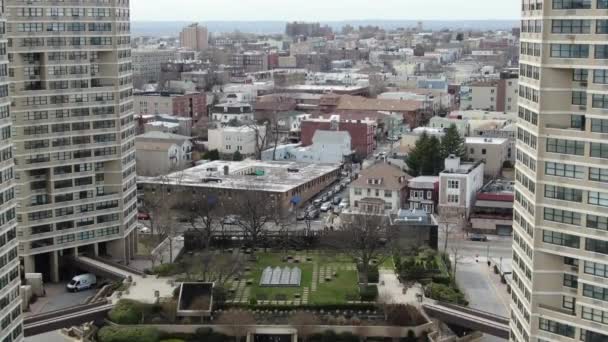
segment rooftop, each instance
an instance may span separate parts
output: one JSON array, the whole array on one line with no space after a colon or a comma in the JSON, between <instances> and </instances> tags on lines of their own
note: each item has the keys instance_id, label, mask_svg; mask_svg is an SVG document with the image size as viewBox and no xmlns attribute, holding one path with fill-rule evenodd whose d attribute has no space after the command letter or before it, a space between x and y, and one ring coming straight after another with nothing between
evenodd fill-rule
<instances>
[{"instance_id":1,"label":"rooftop","mask_svg":"<svg viewBox=\"0 0 608 342\"><path fill-rule=\"evenodd\" d=\"M178 141L191 140L192 138L188 136L186 136L175 134L156 131L151 131L144 134L136 136L136 139L140 140L141 139L147 139L154 140L152 139L163 140L174 140Z\"/></svg>"},{"instance_id":2,"label":"rooftop","mask_svg":"<svg viewBox=\"0 0 608 342\"><path fill-rule=\"evenodd\" d=\"M356 187L369 187L383 189L398 190L403 188L407 185L407 181L412 177L395 167L386 163L378 163L360 172L358 178L351 184ZM382 180L379 184L370 183L370 180Z\"/></svg>"},{"instance_id":3,"label":"rooftop","mask_svg":"<svg viewBox=\"0 0 608 342\"><path fill-rule=\"evenodd\" d=\"M230 161L215 161L199 165L195 167L171 174L162 178L158 177L139 177L138 181L145 184L157 184L166 183L190 187L252 190L272 192L286 192L319 177L338 170L341 165L333 164L313 164L293 162L266 162L254 160L245 160L240 162Z\"/></svg>"},{"instance_id":4,"label":"rooftop","mask_svg":"<svg viewBox=\"0 0 608 342\"><path fill-rule=\"evenodd\" d=\"M508 143L509 140L505 138L494 138L474 137L467 137L466 140L466 144L477 144L496 145L500 145Z\"/></svg>"},{"instance_id":5,"label":"rooftop","mask_svg":"<svg viewBox=\"0 0 608 342\"><path fill-rule=\"evenodd\" d=\"M434 189L436 184L440 181L438 176L421 176L410 179L408 183L410 188L421 189Z\"/></svg>"},{"instance_id":6,"label":"rooftop","mask_svg":"<svg viewBox=\"0 0 608 342\"><path fill-rule=\"evenodd\" d=\"M483 188L478 191L477 197L477 201L498 201L513 202L514 200L515 182L508 180L498 179L490 182L486 184Z\"/></svg>"}]
</instances>

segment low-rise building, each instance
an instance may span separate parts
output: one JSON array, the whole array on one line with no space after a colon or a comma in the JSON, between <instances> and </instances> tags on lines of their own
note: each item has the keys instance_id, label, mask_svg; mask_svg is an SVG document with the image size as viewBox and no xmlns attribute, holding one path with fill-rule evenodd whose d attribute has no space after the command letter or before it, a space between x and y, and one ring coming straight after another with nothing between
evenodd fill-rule
<instances>
[{"instance_id":1,"label":"low-rise building","mask_svg":"<svg viewBox=\"0 0 608 342\"><path fill-rule=\"evenodd\" d=\"M191 136L192 132L192 119L185 117L181 117L164 114L157 115L137 115L136 118L138 121L138 128L139 132L144 133L155 131L176 134L186 136Z\"/></svg>"},{"instance_id":2,"label":"low-rise building","mask_svg":"<svg viewBox=\"0 0 608 342\"><path fill-rule=\"evenodd\" d=\"M376 136L377 122L368 119L358 120L342 120L339 115L333 115L328 118L312 118L304 120L300 123L301 129L301 141L303 146L309 146L313 144L313 138L317 130L334 131L345 131L349 133L351 138L351 147L360 158L364 158L373 153L377 145Z\"/></svg>"},{"instance_id":3,"label":"low-rise building","mask_svg":"<svg viewBox=\"0 0 608 342\"><path fill-rule=\"evenodd\" d=\"M133 76L133 80L135 87L140 87L148 83L155 83L160 81L161 69L161 65L175 59L177 55L177 50L164 48L155 47L153 48L140 48L132 50Z\"/></svg>"},{"instance_id":4,"label":"low-rise building","mask_svg":"<svg viewBox=\"0 0 608 342\"><path fill-rule=\"evenodd\" d=\"M212 109L210 116L211 121L218 122L226 124L232 121L236 121L241 123L254 121L254 115L252 106L248 103L239 102L235 101L230 101L215 105Z\"/></svg>"},{"instance_id":5,"label":"low-rise building","mask_svg":"<svg viewBox=\"0 0 608 342\"><path fill-rule=\"evenodd\" d=\"M149 114L155 115L160 114L166 114L174 116L191 118L195 125L202 121L207 121L207 113L206 94L199 92L188 92L184 93L168 92L142 92L134 94L134 109L136 114L144 115Z\"/></svg>"},{"instance_id":6,"label":"low-rise building","mask_svg":"<svg viewBox=\"0 0 608 342\"><path fill-rule=\"evenodd\" d=\"M240 162L232 161L216 161L207 163L162 177L139 177L138 182L142 187L144 191L152 191L161 187L169 187L175 191L187 191L191 193L195 192L202 196L214 197L219 201L226 201L226 214L243 214L238 209L231 206L235 198L254 194L259 201L268 201L275 204L277 209L283 214L288 214L296 202L302 205L340 178L341 169L339 165L333 164L311 164L291 162L265 162L248 159Z\"/></svg>"},{"instance_id":7,"label":"low-rise building","mask_svg":"<svg viewBox=\"0 0 608 342\"><path fill-rule=\"evenodd\" d=\"M349 186L350 200L350 207L353 212L376 213L374 214L395 213L401 209L405 201L406 192L408 181L411 177L396 167L385 163L378 163L360 172L357 179Z\"/></svg>"},{"instance_id":8,"label":"low-rise building","mask_svg":"<svg viewBox=\"0 0 608 342\"><path fill-rule=\"evenodd\" d=\"M483 188L478 191L474 207L470 216L470 225L471 231L476 233L493 234L508 236L512 235L514 192L514 182L500 179L486 184Z\"/></svg>"},{"instance_id":9,"label":"low-rise building","mask_svg":"<svg viewBox=\"0 0 608 342\"><path fill-rule=\"evenodd\" d=\"M141 176L156 176L165 175L172 172L184 169L192 164L192 143L190 137L167 133L152 131L136 137L135 146L136 148L137 174Z\"/></svg>"},{"instance_id":10,"label":"low-rise building","mask_svg":"<svg viewBox=\"0 0 608 342\"><path fill-rule=\"evenodd\" d=\"M390 229L389 238L394 240L393 242L401 249L405 250L426 246L437 251L438 245L438 224L432 215L423 210L402 209L397 212L388 216Z\"/></svg>"},{"instance_id":11,"label":"low-rise building","mask_svg":"<svg viewBox=\"0 0 608 342\"><path fill-rule=\"evenodd\" d=\"M409 204L409 209L414 210L423 210L429 214L433 214L436 212L439 194L439 177L435 176L421 176L410 179L408 182L407 196L406 197Z\"/></svg>"},{"instance_id":12,"label":"low-rise building","mask_svg":"<svg viewBox=\"0 0 608 342\"><path fill-rule=\"evenodd\" d=\"M222 157L229 158L237 152L244 157L256 156L258 149L264 148L266 130L266 126L240 126L236 127L226 126L219 126L208 130L208 150L217 150Z\"/></svg>"},{"instance_id":13,"label":"low-rise building","mask_svg":"<svg viewBox=\"0 0 608 342\"><path fill-rule=\"evenodd\" d=\"M351 147L351 137L349 133L344 131L328 131L318 130L314 133L312 146L303 147L299 144L295 144L281 145L276 148L270 148L262 153L262 160L288 160L300 162L315 163L327 163L340 164L350 159L354 153Z\"/></svg>"},{"instance_id":14,"label":"low-rise building","mask_svg":"<svg viewBox=\"0 0 608 342\"><path fill-rule=\"evenodd\" d=\"M467 137L465 143L468 158L469 158L475 161L480 161L484 162L484 175L487 177L496 177L500 175L505 161L510 161L512 156L511 155L509 139L503 138L495 138Z\"/></svg>"},{"instance_id":15,"label":"low-rise building","mask_svg":"<svg viewBox=\"0 0 608 342\"><path fill-rule=\"evenodd\" d=\"M473 207L477 192L484 185L484 164L480 161L472 163L461 162L460 158L453 155L445 159L445 170L440 173L439 178L439 198L438 205L439 213L444 217L448 217L457 220L468 218Z\"/></svg>"}]
</instances>

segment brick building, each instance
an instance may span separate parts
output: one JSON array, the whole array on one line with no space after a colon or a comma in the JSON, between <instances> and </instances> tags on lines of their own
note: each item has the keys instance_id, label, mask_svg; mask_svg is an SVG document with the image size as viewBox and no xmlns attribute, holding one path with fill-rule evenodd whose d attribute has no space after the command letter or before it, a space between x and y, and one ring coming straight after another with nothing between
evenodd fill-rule
<instances>
[{"instance_id":1,"label":"brick building","mask_svg":"<svg viewBox=\"0 0 608 342\"><path fill-rule=\"evenodd\" d=\"M143 92L134 94L134 105L135 113L141 115L148 115L167 114L172 116L192 118L193 124L203 124L208 120L207 115L207 106L205 93L199 92L182 93L160 92Z\"/></svg>"},{"instance_id":2,"label":"brick building","mask_svg":"<svg viewBox=\"0 0 608 342\"><path fill-rule=\"evenodd\" d=\"M301 126L301 141L303 146L308 146L312 145L312 138L317 130L322 130L345 131L349 132L351 136L351 144L352 148L359 157L366 157L374 151L377 145L375 137L377 126L376 122L371 120L342 120L339 115L332 115L329 119L319 118L310 119L302 121Z\"/></svg>"}]
</instances>

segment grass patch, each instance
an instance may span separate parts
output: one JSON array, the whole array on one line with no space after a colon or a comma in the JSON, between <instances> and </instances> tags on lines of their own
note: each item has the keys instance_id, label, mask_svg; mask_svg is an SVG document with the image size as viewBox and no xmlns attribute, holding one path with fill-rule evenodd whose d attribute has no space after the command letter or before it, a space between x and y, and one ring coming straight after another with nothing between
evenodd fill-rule
<instances>
[{"instance_id":1,"label":"grass patch","mask_svg":"<svg viewBox=\"0 0 608 342\"><path fill-rule=\"evenodd\" d=\"M257 255L258 259L249 278L252 282L250 298L254 298L258 300L286 300L290 301L295 299L295 294L302 294L302 287L311 287L312 281L313 263L291 264L282 261L282 254L275 254L265 253ZM300 267L302 274L301 287L260 287L259 284L264 268L269 267Z\"/></svg>"},{"instance_id":2,"label":"grass patch","mask_svg":"<svg viewBox=\"0 0 608 342\"><path fill-rule=\"evenodd\" d=\"M358 279L358 275L356 271L338 271L338 277L329 282L320 284L318 286L317 292L311 294L309 302L313 304L334 304L345 303L348 301L359 300Z\"/></svg>"}]
</instances>

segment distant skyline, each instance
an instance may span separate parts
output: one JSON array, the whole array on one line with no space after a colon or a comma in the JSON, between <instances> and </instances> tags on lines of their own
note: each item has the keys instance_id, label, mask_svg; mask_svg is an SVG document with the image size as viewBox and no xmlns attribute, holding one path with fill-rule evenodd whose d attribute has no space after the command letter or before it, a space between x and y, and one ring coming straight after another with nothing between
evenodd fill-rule
<instances>
[{"instance_id":1,"label":"distant skyline","mask_svg":"<svg viewBox=\"0 0 608 342\"><path fill-rule=\"evenodd\" d=\"M195 22L216 21L251 21L266 20L289 21L331 21L379 19L384 20L502 20L517 19L520 15L520 0L514 0L347 0L308 0L304 1L284 0L178 0L171 1L162 0L132 0L132 20L141 21L191 21Z\"/></svg>"}]
</instances>

